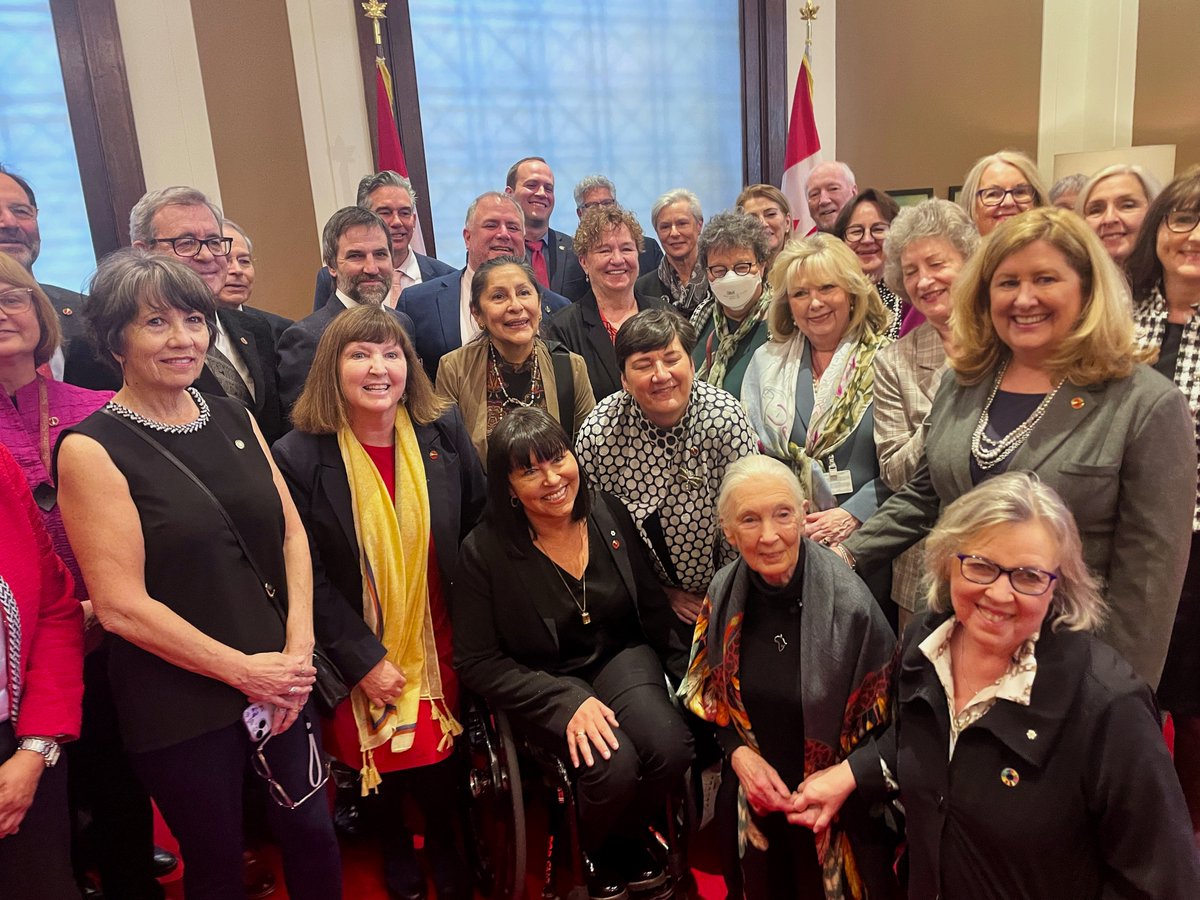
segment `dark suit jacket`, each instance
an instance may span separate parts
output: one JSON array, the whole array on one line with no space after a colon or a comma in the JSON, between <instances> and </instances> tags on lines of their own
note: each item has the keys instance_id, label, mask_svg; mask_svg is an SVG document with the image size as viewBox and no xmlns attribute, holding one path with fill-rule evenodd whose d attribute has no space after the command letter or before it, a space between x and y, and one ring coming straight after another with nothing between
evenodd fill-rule
<instances>
[{"instance_id":1,"label":"dark suit jacket","mask_svg":"<svg viewBox=\"0 0 1200 900\"><path fill-rule=\"evenodd\" d=\"M309 538L313 569L313 611L316 640L352 687L385 655L386 651L363 621L361 573L350 491L336 435L317 435L293 431L273 446L272 453L288 485ZM456 409L452 408L434 423L414 426L425 469L430 505L430 527L445 599L449 601L457 574L459 545L475 524L484 505L485 483L480 463Z\"/></svg>"},{"instance_id":2,"label":"dark suit jacket","mask_svg":"<svg viewBox=\"0 0 1200 900\"><path fill-rule=\"evenodd\" d=\"M586 364L594 396L597 402L608 396L621 390L621 373L618 368L614 347L602 322L594 294L589 290L580 300L554 316L549 325L547 336L557 340L573 352L582 356ZM636 295L638 311L664 307L661 299Z\"/></svg>"},{"instance_id":3,"label":"dark suit jacket","mask_svg":"<svg viewBox=\"0 0 1200 900\"><path fill-rule=\"evenodd\" d=\"M294 320L272 312L251 307L243 306L241 311L250 315L260 317L268 323L272 333L272 345L276 345L283 332L294 323Z\"/></svg>"},{"instance_id":4,"label":"dark suit jacket","mask_svg":"<svg viewBox=\"0 0 1200 900\"><path fill-rule=\"evenodd\" d=\"M579 678L555 676L561 658L551 598L562 595L562 586L534 554L538 554L525 531L512 535L510 525L485 519L463 543L458 583L451 606L454 634L454 662L464 685L499 707L561 734L578 706L591 695ZM646 636L663 661L664 669L678 680L684 672L691 641L691 628L677 620L646 558L644 547L623 504L610 494L594 493L591 516L602 534L613 538L606 546L637 609Z\"/></svg>"},{"instance_id":5,"label":"dark suit jacket","mask_svg":"<svg viewBox=\"0 0 1200 900\"><path fill-rule=\"evenodd\" d=\"M571 254L561 293L574 303L580 300L591 288L576 256ZM650 273L655 273L664 255L662 249L653 237L646 235L644 239L644 249L639 255L639 276L645 276Z\"/></svg>"},{"instance_id":6,"label":"dark suit jacket","mask_svg":"<svg viewBox=\"0 0 1200 900\"><path fill-rule=\"evenodd\" d=\"M397 308L407 314L414 324L412 333L417 352L431 380L435 380L438 366L443 355L462 346L461 321L461 285L465 267L430 281L409 287L401 294ZM571 304L566 298L539 287L542 303L542 315L543 331L551 316Z\"/></svg>"},{"instance_id":7,"label":"dark suit jacket","mask_svg":"<svg viewBox=\"0 0 1200 900\"><path fill-rule=\"evenodd\" d=\"M86 299L84 295L54 285L40 284L40 286L47 295L58 314L58 318L62 333L64 357L66 357L71 344L75 340L83 337L85 329L82 313Z\"/></svg>"},{"instance_id":8,"label":"dark suit jacket","mask_svg":"<svg viewBox=\"0 0 1200 900\"><path fill-rule=\"evenodd\" d=\"M1185 398L1174 384L1146 365L1138 365L1129 377L1084 387L1064 383L1023 445L1009 457L1008 471L1030 471L1058 493L1077 521L1086 565L1103 580L1110 607L1109 621L1099 636L1116 649L1152 687L1157 686L1167 651L1191 546L1193 502L1196 479L1195 425ZM992 387L992 380L965 387L949 372L942 379L926 424L928 430L921 460L909 482L843 543L867 575L927 534L946 505L971 490L971 438Z\"/></svg>"},{"instance_id":9,"label":"dark suit jacket","mask_svg":"<svg viewBox=\"0 0 1200 900\"><path fill-rule=\"evenodd\" d=\"M416 255L419 270L423 283L456 271L453 267L435 258L412 252ZM335 284L333 277L327 268L323 266L317 272L313 310L318 311L331 296L334 292Z\"/></svg>"},{"instance_id":10,"label":"dark suit jacket","mask_svg":"<svg viewBox=\"0 0 1200 900\"><path fill-rule=\"evenodd\" d=\"M328 301L321 309L298 321L286 329L277 343L279 396L285 413L289 413L301 393L314 357L317 345L325 330L335 317L346 309L339 297L331 295ZM391 310L400 320L405 330L411 337L414 333L413 324L407 315Z\"/></svg>"}]
</instances>

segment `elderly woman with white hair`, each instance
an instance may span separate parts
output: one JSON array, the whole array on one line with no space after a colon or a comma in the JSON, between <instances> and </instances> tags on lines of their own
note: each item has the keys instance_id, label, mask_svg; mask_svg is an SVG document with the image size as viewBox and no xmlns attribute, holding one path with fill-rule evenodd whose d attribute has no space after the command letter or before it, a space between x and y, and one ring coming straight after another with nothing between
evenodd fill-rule
<instances>
[{"instance_id":1,"label":"elderly woman with white hair","mask_svg":"<svg viewBox=\"0 0 1200 900\"><path fill-rule=\"evenodd\" d=\"M1138 165L1118 164L1103 168L1092 176L1081 189L1074 208L1096 233L1115 263L1123 267L1133 250L1150 204L1162 190L1161 185L1155 177Z\"/></svg>"},{"instance_id":2,"label":"elderly woman with white hair","mask_svg":"<svg viewBox=\"0 0 1200 900\"><path fill-rule=\"evenodd\" d=\"M793 807L792 793L805 777L840 760L869 733L886 723L887 707L858 704L861 685L872 694L892 655L894 636L865 585L826 548L802 536L807 501L797 479L785 464L765 456L740 459L728 468L717 501L722 530L740 557L715 575L697 621L689 670L681 692L690 711L715 725L726 760L725 777L735 776L739 785L739 851L746 898L865 896L889 896L888 841L879 820L868 817L865 808L844 812L836 831L816 841L808 831L788 825L785 816Z\"/></svg>"},{"instance_id":3,"label":"elderly woman with white hair","mask_svg":"<svg viewBox=\"0 0 1200 900\"><path fill-rule=\"evenodd\" d=\"M658 298L688 318L712 298L709 282L699 259L698 240L704 225L703 215L698 197L690 190L679 188L665 193L656 200L651 210L651 222L664 249L664 255L655 271L642 275L635 286L635 294Z\"/></svg>"},{"instance_id":4,"label":"elderly woman with white hair","mask_svg":"<svg viewBox=\"0 0 1200 900\"><path fill-rule=\"evenodd\" d=\"M804 782L788 820L823 831L842 802L855 791L864 803L897 792L906 812L910 897L1152 897L1162 900L1200 897L1200 868L1181 791L1161 734L1153 693L1125 660L1092 633L1105 618L1105 603L1083 557L1080 535L1069 509L1052 489L1029 472L1010 472L990 480L950 504L928 539L929 611L906 635L889 691L894 717L891 726L830 770Z\"/></svg>"},{"instance_id":5,"label":"elderly woman with white hair","mask_svg":"<svg viewBox=\"0 0 1200 900\"><path fill-rule=\"evenodd\" d=\"M1026 154L1013 150L1002 150L978 159L965 176L958 202L971 217L982 237L990 234L1000 222L1017 214L1047 203L1048 192L1034 162Z\"/></svg>"},{"instance_id":6,"label":"elderly woman with white hair","mask_svg":"<svg viewBox=\"0 0 1200 900\"><path fill-rule=\"evenodd\" d=\"M885 247L884 274L898 296L922 317L923 323L877 354L875 361L874 402L874 435L882 481L892 490L900 490L916 470L925 444L925 421L947 366L947 357L953 342L950 330L951 290L960 270L979 244L979 235L968 217L957 205L947 200L931 199L902 210L892 224ZM913 613L923 608L921 549L919 544L899 555L892 566L892 597L899 609L898 623L901 631Z\"/></svg>"}]
</instances>

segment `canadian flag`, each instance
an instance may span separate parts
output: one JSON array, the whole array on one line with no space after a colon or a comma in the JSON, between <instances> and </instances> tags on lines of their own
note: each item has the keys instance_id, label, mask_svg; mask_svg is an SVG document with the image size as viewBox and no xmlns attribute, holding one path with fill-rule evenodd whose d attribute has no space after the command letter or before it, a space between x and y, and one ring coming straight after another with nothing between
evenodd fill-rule
<instances>
[{"instance_id":1,"label":"canadian flag","mask_svg":"<svg viewBox=\"0 0 1200 900\"><path fill-rule=\"evenodd\" d=\"M392 79L385 60L377 56L376 104L378 125L378 171L392 170L408 179L409 175L394 113L394 101ZM422 255L426 253L420 218L416 222L416 229L411 241L411 248Z\"/></svg>"},{"instance_id":2,"label":"canadian flag","mask_svg":"<svg viewBox=\"0 0 1200 900\"><path fill-rule=\"evenodd\" d=\"M794 233L801 236L806 236L816 231L816 224L810 215L805 190L805 184L810 173L820 161L821 145L815 121L813 102L813 83L808 53L806 49L798 75L791 111L785 155L785 169L782 179L781 188L791 207Z\"/></svg>"}]
</instances>

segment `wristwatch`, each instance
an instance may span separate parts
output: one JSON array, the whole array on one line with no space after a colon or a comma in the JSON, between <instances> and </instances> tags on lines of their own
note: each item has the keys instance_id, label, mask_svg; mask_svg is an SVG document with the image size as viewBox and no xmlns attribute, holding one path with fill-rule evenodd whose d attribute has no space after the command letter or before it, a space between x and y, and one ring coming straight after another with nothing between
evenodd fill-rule
<instances>
[{"instance_id":1,"label":"wristwatch","mask_svg":"<svg viewBox=\"0 0 1200 900\"><path fill-rule=\"evenodd\" d=\"M58 762L61 752L61 748L58 742L50 738L38 737L26 737L19 740L16 749L36 752L43 757L46 768L51 768Z\"/></svg>"}]
</instances>

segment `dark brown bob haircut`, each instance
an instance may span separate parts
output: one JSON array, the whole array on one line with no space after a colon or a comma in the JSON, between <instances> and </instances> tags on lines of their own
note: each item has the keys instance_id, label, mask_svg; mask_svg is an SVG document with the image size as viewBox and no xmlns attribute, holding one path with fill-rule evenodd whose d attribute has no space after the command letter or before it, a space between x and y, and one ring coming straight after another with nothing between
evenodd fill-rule
<instances>
[{"instance_id":1,"label":"dark brown bob haircut","mask_svg":"<svg viewBox=\"0 0 1200 900\"><path fill-rule=\"evenodd\" d=\"M192 269L172 256L139 249L125 248L108 255L100 263L89 284L84 313L89 335L99 360L120 373L121 367L114 357L125 353L124 329L145 309L163 311L172 308L185 312L198 312L206 318L210 346L216 335L216 301L208 286Z\"/></svg>"},{"instance_id":2,"label":"dark brown bob haircut","mask_svg":"<svg viewBox=\"0 0 1200 900\"><path fill-rule=\"evenodd\" d=\"M874 205L882 219L890 224L898 215L900 208L896 200L884 191L869 187L856 194L840 211L835 221L832 232L836 237L844 241L846 230L849 226L851 217L858 206L864 203L870 203Z\"/></svg>"},{"instance_id":3,"label":"dark brown bob haircut","mask_svg":"<svg viewBox=\"0 0 1200 900\"><path fill-rule=\"evenodd\" d=\"M541 408L517 408L505 415L489 436L486 465L487 483L487 513L490 520L518 547L526 542L519 537L528 535L531 527L522 504L518 502L514 505L509 479L510 474L528 467L532 461L545 462L572 451L569 438L561 425ZM580 467L578 493L572 509L572 521L578 521L589 515L591 499L587 477Z\"/></svg>"},{"instance_id":4,"label":"dark brown bob haircut","mask_svg":"<svg viewBox=\"0 0 1200 900\"><path fill-rule=\"evenodd\" d=\"M4 282L16 288L30 290L32 305L39 328L39 339L34 351L34 366L40 366L50 361L61 342L61 332L57 311L39 284L27 270L10 255L0 252L0 291Z\"/></svg>"},{"instance_id":5,"label":"dark brown bob haircut","mask_svg":"<svg viewBox=\"0 0 1200 900\"><path fill-rule=\"evenodd\" d=\"M1177 210L1194 211L1200 210L1200 165L1194 165L1182 173L1169 183L1150 205L1143 220L1138 237L1125 265L1135 304L1145 301L1162 280L1163 268L1157 252L1157 241L1159 229L1169 213Z\"/></svg>"},{"instance_id":6,"label":"dark brown bob haircut","mask_svg":"<svg viewBox=\"0 0 1200 900\"><path fill-rule=\"evenodd\" d=\"M677 336L685 354L691 356L697 340L696 330L688 320L669 307L644 310L627 319L618 331L614 347L619 369L623 374L626 360L634 354L666 349Z\"/></svg>"},{"instance_id":7,"label":"dark brown bob haircut","mask_svg":"<svg viewBox=\"0 0 1200 900\"><path fill-rule=\"evenodd\" d=\"M402 401L413 421L418 424L428 424L439 418L450 404L436 395L410 339L397 317L390 311L376 305L359 305L337 315L326 329L319 342L302 392L292 412L292 421L297 429L310 434L333 434L350 425L347 401L342 392L340 378L342 353L349 344L359 342L382 344L393 342L401 347L407 366L405 397Z\"/></svg>"}]
</instances>

